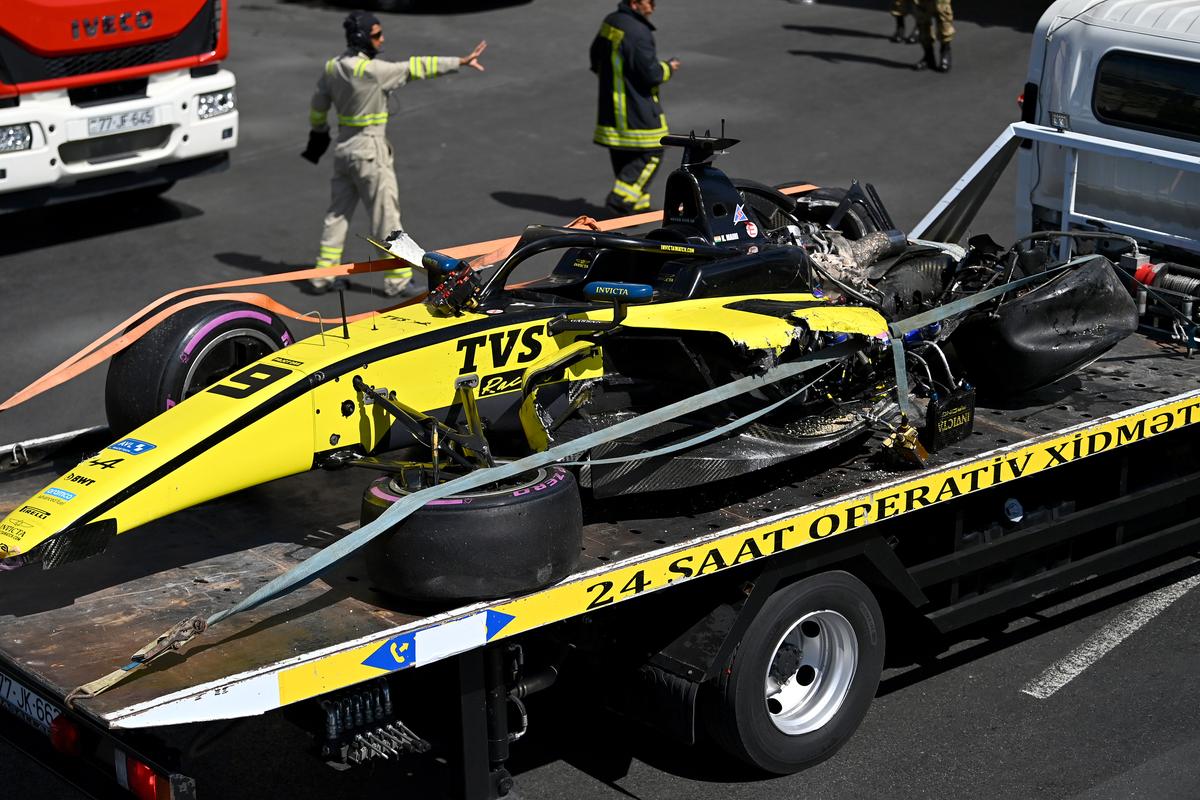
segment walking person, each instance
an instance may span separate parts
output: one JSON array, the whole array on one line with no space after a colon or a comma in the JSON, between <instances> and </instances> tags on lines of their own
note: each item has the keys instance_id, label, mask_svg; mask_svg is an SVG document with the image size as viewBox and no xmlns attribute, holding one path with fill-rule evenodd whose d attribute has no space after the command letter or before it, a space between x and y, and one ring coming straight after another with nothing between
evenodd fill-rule
<instances>
[{"instance_id":1,"label":"walking person","mask_svg":"<svg viewBox=\"0 0 1200 800\"><path fill-rule=\"evenodd\" d=\"M354 11L343 22L348 48L340 55L326 62L311 101L309 142L301 156L316 164L330 144L328 111L336 108L337 135L330 206L325 217L316 267L330 267L342 263L342 253L351 217L360 201L370 210L372 234L381 241L399 234L403 236L392 147L386 137L389 93L411 80L432 78L458 71L462 66L484 71L479 59L487 44L483 41L464 57L414 56L397 63L376 58L384 44L384 32L378 19L368 12ZM386 272L383 289L388 296L398 295L412 280L411 267ZM327 291L334 284L330 278L320 277L309 280L315 291Z\"/></svg>"},{"instance_id":2,"label":"walking person","mask_svg":"<svg viewBox=\"0 0 1200 800\"><path fill-rule=\"evenodd\" d=\"M951 0L912 0L917 21L917 29L923 49L923 58L914 65L914 69L919 71L928 69L945 73L950 71L952 66L951 45L955 33ZM941 52L935 58L934 49L934 28Z\"/></svg>"},{"instance_id":3,"label":"walking person","mask_svg":"<svg viewBox=\"0 0 1200 800\"><path fill-rule=\"evenodd\" d=\"M655 0L622 0L615 11L606 17L590 49L591 70L598 75L598 113L593 142L608 148L614 177L613 187L606 200L609 209L621 215L650 208L650 196L647 190L660 165L663 151L660 139L669 132L659 98L658 87L669 80L681 65L677 59L659 61L650 18L655 9Z\"/></svg>"},{"instance_id":4,"label":"walking person","mask_svg":"<svg viewBox=\"0 0 1200 800\"><path fill-rule=\"evenodd\" d=\"M905 17L913 14L913 0L893 0L891 12L895 22L895 28L890 40L895 43L902 43L913 44L917 42L919 37L918 28L914 27L911 33L905 34Z\"/></svg>"}]
</instances>

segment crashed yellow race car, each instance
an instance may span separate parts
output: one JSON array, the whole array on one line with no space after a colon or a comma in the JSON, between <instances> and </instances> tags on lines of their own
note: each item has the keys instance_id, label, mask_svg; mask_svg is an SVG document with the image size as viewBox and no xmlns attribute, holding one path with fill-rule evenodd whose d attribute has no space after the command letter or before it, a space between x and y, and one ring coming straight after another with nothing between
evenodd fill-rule
<instances>
[{"instance_id":1,"label":"crashed yellow race car","mask_svg":"<svg viewBox=\"0 0 1200 800\"><path fill-rule=\"evenodd\" d=\"M974 384L1014 392L1055 381L1097 357L1135 328L1134 303L1101 257L1049 270L1049 254L1031 247L1003 250L983 240L969 248L906 240L869 187L811 192L795 199L753 182L730 180L711 163L715 153L737 143L726 138L667 136L663 143L683 149L682 166L667 178L663 226L641 237L535 225L527 229L508 258L484 271L433 252L423 256L431 290L426 300L296 341L275 313L238 302L199 303L173 316L112 359L105 403L116 440L15 508L0 524L0 565L56 565L102 552L111 536L213 498L309 469L359 466L383 473L363 492L363 522L373 519L399 498L445 479L595 433L643 413L789 362L810 359L812 368L716 404L688 411L637 435L607 441L570 464L549 466L487 489L435 501L403 523L403 534L373 541L372 577L380 587L422 601L482 597L533 589L562 578L578 563L581 486L589 498L682 490L761 470L861 435L915 397L949 421L973 408ZM549 276L510 286L516 268L545 252L559 255ZM1028 283L987 303L970 299L1019 275ZM494 564L501 549L513 563Z\"/></svg>"}]
</instances>

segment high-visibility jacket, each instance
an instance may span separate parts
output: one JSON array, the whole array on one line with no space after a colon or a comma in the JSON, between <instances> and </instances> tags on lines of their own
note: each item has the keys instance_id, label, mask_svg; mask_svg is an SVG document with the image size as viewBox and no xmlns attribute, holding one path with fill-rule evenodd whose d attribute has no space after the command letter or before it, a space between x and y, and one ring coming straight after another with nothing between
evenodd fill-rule
<instances>
[{"instance_id":1,"label":"high-visibility jacket","mask_svg":"<svg viewBox=\"0 0 1200 800\"><path fill-rule=\"evenodd\" d=\"M590 49L591 68L599 77L598 114L594 137L595 143L617 149L640 150L661 148L660 138L669 132L658 94L658 86L671 78L671 69L667 62L658 60L653 32L654 27L646 18L634 11L626 2L622 2L616 11L606 17Z\"/></svg>"},{"instance_id":2,"label":"high-visibility jacket","mask_svg":"<svg viewBox=\"0 0 1200 800\"><path fill-rule=\"evenodd\" d=\"M335 107L339 144L361 134L382 136L388 117L387 94L411 80L432 78L458 71L460 64L459 57L414 56L404 61L395 62L370 58L354 49L349 49L339 56L326 62L311 101L310 122L314 129L324 131L329 127L328 111Z\"/></svg>"}]
</instances>

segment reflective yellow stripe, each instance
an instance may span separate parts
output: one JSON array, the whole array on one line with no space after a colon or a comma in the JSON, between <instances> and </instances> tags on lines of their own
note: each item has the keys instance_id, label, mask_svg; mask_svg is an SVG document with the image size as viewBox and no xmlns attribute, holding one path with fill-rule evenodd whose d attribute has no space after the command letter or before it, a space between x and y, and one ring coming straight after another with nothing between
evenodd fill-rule
<instances>
[{"instance_id":1,"label":"reflective yellow stripe","mask_svg":"<svg viewBox=\"0 0 1200 800\"><path fill-rule=\"evenodd\" d=\"M315 268L326 268L336 266L338 265L338 261L334 259L322 258L317 258L315 264Z\"/></svg>"},{"instance_id":2,"label":"reflective yellow stripe","mask_svg":"<svg viewBox=\"0 0 1200 800\"><path fill-rule=\"evenodd\" d=\"M612 126L596 125L593 142L610 147L625 147L633 149L654 149L661 146L661 138L669 132L665 125L658 128L647 130L620 130Z\"/></svg>"},{"instance_id":3,"label":"reflective yellow stripe","mask_svg":"<svg viewBox=\"0 0 1200 800\"><path fill-rule=\"evenodd\" d=\"M331 59L326 62L325 68L326 74L333 75L336 65L336 59Z\"/></svg>"},{"instance_id":4,"label":"reflective yellow stripe","mask_svg":"<svg viewBox=\"0 0 1200 800\"><path fill-rule=\"evenodd\" d=\"M310 124L313 126L318 126L326 124L327 118L327 111L319 111L315 109L310 109Z\"/></svg>"},{"instance_id":5,"label":"reflective yellow stripe","mask_svg":"<svg viewBox=\"0 0 1200 800\"><path fill-rule=\"evenodd\" d=\"M386 271L384 276L399 278L409 278L411 279L413 272L412 268L405 267Z\"/></svg>"},{"instance_id":6,"label":"reflective yellow stripe","mask_svg":"<svg viewBox=\"0 0 1200 800\"><path fill-rule=\"evenodd\" d=\"M641 192L639 188L627 183L618 180L614 182L613 193L632 202L636 202L641 197Z\"/></svg>"},{"instance_id":7,"label":"reflective yellow stripe","mask_svg":"<svg viewBox=\"0 0 1200 800\"><path fill-rule=\"evenodd\" d=\"M339 247L320 246L320 255L324 257L337 258L341 257L343 249Z\"/></svg>"},{"instance_id":8,"label":"reflective yellow stripe","mask_svg":"<svg viewBox=\"0 0 1200 800\"><path fill-rule=\"evenodd\" d=\"M620 46L625 34L623 30L604 23L601 28L600 35L611 42L611 56L613 75L613 98L616 128L621 129L627 128L627 111L623 70L623 60L620 54Z\"/></svg>"},{"instance_id":9,"label":"reflective yellow stripe","mask_svg":"<svg viewBox=\"0 0 1200 800\"><path fill-rule=\"evenodd\" d=\"M361 58L356 64L353 71L354 77L362 77L366 70L369 63L369 59Z\"/></svg>"},{"instance_id":10,"label":"reflective yellow stripe","mask_svg":"<svg viewBox=\"0 0 1200 800\"><path fill-rule=\"evenodd\" d=\"M359 116L350 116L338 115L338 121L339 125L350 127L364 127L374 125L384 125L388 120L388 112L379 113Z\"/></svg>"},{"instance_id":11,"label":"reflective yellow stripe","mask_svg":"<svg viewBox=\"0 0 1200 800\"><path fill-rule=\"evenodd\" d=\"M642 192L648 182L653 176L659 165L660 161L660 157L652 157L642 171L634 185L638 192Z\"/></svg>"},{"instance_id":12,"label":"reflective yellow stripe","mask_svg":"<svg viewBox=\"0 0 1200 800\"><path fill-rule=\"evenodd\" d=\"M438 76L438 58L435 56L413 56L409 58L409 66L410 78L417 79L424 79Z\"/></svg>"},{"instance_id":13,"label":"reflective yellow stripe","mask_svg":"<svg viewBox=\"0 0 1200 800\"><path fill-rule=\"evenodd\" d=\"M649 210L651 198L649 194L642 194L635 203L633 209L635 211L640 211Z\"/></svg>"},{"instance_id":14,"label":"reflective yellow stripe","mask_svg":"<svg viewBox=\"0 0 1200 800\"><path fill-rule=\"evenodd\" d=\"M663 71L663 75L662 82L666 82L670 80L672 73L670 66L666 61L659 62L661 66Z\"/></svg>"}]
</instances>

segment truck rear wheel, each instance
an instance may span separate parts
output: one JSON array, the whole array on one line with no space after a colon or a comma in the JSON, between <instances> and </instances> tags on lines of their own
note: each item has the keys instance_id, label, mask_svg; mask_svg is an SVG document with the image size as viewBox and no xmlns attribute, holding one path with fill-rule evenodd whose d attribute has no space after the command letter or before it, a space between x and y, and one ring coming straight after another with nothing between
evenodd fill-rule
<instances>
[{"instance_id":1,"label":"truck rear wheel","mask_svg":"<svg viewBox=\"0 0 1200 800\"><path fill-rule=\"evenodd\" d=\"M241 302L220 301L188 307L171 316L112 358L106 380L105 401L107 419L114 434L124 435L185 399L259 359L292 343L291 334L281 319L267 310Z\"/></svg>"},{"instance_id":2,"label":"truck rear wheel","mask_svg":"<svg viewBox=\"0 0 1200 800\"><path fill-rule=\"evenodd\" d=\"M868 710L880 680L885 647L883 619L878 603L868 587L849 573L838 571L818 574L775 591L758 612L735 651L721 670L707 715L708 727L717 744L730 754L756 768L775 774L787 774L810 767L833 755L853 734Z\"/></svg>"},{"instance_id":3,"label":"truck rear wheel","mask_svg":"<svg viewBox=\"0 0 1200 800\"><path fill-rule=\"evenodd\" d=\"M536 590L567 576L577 566L582 546L582 514L578 485L573 475L559 466L534 470L502 484L430 502L367 544L367 571L375 588L402 598L424 602L458 601L494 598ZM410 492L395 477L383 477L372 482L363 495L361 520L365 524L372 521Z\"/></svg>"}]
</instances>

